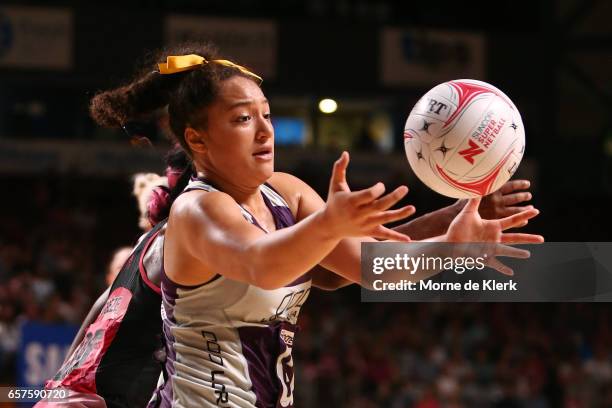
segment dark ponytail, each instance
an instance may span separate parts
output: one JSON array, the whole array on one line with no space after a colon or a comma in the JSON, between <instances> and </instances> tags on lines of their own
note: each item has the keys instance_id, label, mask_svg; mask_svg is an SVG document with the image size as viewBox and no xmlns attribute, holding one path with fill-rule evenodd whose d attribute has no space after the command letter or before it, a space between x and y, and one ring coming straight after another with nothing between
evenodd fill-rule
<instances>
[{"instance_id":1,"label":"dark ponytail","mask_svg":"<svg viewBox=\"0 0 612 408\"><path fill-rule=\"evenodd\" d=\"M187 154L191 153L184 139L184 131L188 126L204 128L207 124L205 107L209 106L217 97L220 82L235 76L243 76L253 81L253 77L245 73L235 66L228 66L211 62L187 71L164 75L158 72L158 63L166 61L166 56L196 54L210 61L223 59L217 52L215 47L209 44L188 43L175 47L165 49L153 55L145 65L141 72L128 84L114 89L100 92L93 97L90 104L90 114L96 123L104 127L116 128L125 127L129 122L147 115L163 107L168 106L169 125L176 140L183 148Z\"/></svg>"},{"instance_id":2,"label":"dark ponytail","mask_svg":"<svg viewBox=\"0 0 612 408\"><path fill-rule=\"evenodd\" d=\"M154 225L168 216L172 203L188 183L194 171L193 165L190 159L191 152L184 138L186 127L203 128L207 126L206 109L217 97L221 82L235 76L241 76L260 83L239 67L214 62L225 59L218 55L215 47L209 44L188 43L179 46L165 49L155 54L145 63L141 72L129 83L117 88L97 93L92 99L90 105L90 115L97 124L104 127L128 129L129 122L142 118L167 105L169 124L176 141L180 144L169 152L166 159L168 164L167 173L170 187L159 187L155 188L147 205L148 220ZM168 56L188 55L195 54L210 62L189 70L172 74L159 74L158 63L165 62Z\"/></svg>"},{"instance_id":3,"label":"dark ponytail","mask_svg":"<svg viewBox=\"0 0 612 408\"><path fill-rule=\"evenodd\" d=\"M149 72L134 80L131 84L97 94L92 98L89 110L92 118L100 126L111 128L119 128L136 119L167 105L170 95L176 88L180 82L180 76L166 78L156 72Z\"/></svg>"}]
</instances>

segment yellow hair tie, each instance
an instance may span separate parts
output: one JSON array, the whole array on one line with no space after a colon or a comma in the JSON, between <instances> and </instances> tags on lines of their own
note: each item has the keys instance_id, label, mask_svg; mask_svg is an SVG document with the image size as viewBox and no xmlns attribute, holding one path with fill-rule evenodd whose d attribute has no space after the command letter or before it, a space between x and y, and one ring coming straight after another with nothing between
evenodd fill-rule
<instances>
[{"instance_id":1,"label":"yellow hair tie","mask_svg":"<svg viewBox=\"0 0 612 408\"><path fill-rule=\"evenodd\" d=\"M190 54L191 55L175 56L168 56L166 63L162 63L158 64L159 68L159 72L162 74L172 74L185 71L190 70L207 63L208 61L204 58L198 55Z\"/></svg>"},{"instance_id":2,"label":"yellow hair tie","mask_svg":"<svg viewBox=\"0 0 612 408\"><path fill-rule=\"evenodd\" d=\"M166 63L159 63L159 72L164 75L177 73L187 71L209 63L209 61L199 55L193 54L177 56L168 56ZM211 62L217 63L224 66L236 68L243 73L256 79L259 83L264 82L262 78L243 67L228 60L212 60Z\"/></svg>"}]
</instances>

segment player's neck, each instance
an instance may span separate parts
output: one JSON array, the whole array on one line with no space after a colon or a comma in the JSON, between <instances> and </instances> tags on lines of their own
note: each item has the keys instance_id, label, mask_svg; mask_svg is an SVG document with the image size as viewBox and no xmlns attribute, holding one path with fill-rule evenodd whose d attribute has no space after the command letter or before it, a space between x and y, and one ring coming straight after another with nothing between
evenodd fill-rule
<instances>
[{"instance_id":1,"label":"player's neck","mask_svg":"<svg viewBox=\"0 0 612 408\"><path fill-rule=\"evenodd\" d=\"M197 171L197 177L211 183L217 189L229 195L239 204L254 209L259 208L262 204L265 205L261 197L259 185L250 186L243 184L236 184L222 178L211 172L205 172Z\"/></svg>"}]
</instances>

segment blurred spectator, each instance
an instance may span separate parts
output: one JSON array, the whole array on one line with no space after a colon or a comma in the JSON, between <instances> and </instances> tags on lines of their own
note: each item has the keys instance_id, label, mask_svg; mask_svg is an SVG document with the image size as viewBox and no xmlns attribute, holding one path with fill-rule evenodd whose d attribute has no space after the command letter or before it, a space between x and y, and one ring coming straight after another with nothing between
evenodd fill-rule
<instances>
[{"instance_id":1,"label":"blurred spectator","mask_svg":"<svg viewBox=\"0 0 612 408\"><path fill-rule=\"evenodd\" d=\"M105 281L107 286L110 286L125 263L129 257L132 251L132 247L126 246L117 249L113 254L107 268L107 272L105 276Z\"/></svg>"}]
</instances>

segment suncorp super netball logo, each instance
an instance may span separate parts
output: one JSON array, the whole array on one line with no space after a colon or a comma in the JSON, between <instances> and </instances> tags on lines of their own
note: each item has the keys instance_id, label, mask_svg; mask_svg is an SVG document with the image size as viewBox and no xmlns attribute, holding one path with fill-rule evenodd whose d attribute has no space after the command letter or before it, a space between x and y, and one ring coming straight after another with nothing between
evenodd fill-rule
<instances>
[{"instance_id":1,"label":"suncorp super netball logo","mask_svg":"<svg viewBox=\"0 0 612 408\"><path fill-rule=\"evenodd\" d=\"M10 49L13 42L13 27L9 18L5 14L0 11L0 58L2 58Z\"/></svg>"}]
</instances>

